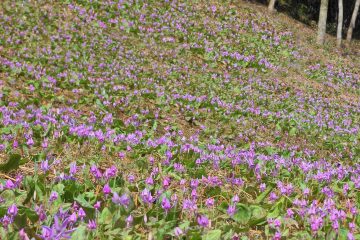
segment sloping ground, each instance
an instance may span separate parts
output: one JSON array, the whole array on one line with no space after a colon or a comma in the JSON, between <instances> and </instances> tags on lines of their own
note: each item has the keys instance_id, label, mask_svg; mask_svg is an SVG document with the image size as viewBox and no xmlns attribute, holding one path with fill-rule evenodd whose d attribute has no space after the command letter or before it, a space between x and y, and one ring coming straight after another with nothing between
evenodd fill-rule
<instances>
[{"instance_id":1,"label":"sloping ground","mask_svg":"<svg viewBox=\"0 0 360 240\"><path fill-rule=\"evenodd\" d=\"M322 49L314 45L314 31L280 14L268 15L263 7L240 1L209 2L205 1L79 1L67 1L3 1L0 10L0 90L1 171L2 183L0 214L2 239L24 235L46 239L59 239L69 237L76 239L162 239L166 238L209 239L268 239L335 239L358 238L360 220L358 216L360 179L359 165L360 155L360 99L359 62L354 51L339 53L329 45Z\"/></svg>"}]
</instances>

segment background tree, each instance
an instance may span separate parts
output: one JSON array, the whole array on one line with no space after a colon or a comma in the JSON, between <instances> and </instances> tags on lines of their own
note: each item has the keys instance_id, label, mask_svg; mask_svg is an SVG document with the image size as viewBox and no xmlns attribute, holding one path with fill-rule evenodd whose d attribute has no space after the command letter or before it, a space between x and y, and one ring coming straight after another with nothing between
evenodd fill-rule
<instances>
[{"instance_id":1,"label":"background tree","mask_svg":"<svg viewBox=\"0 0 360 240\"><path fill-rule=\"evenodd\" d=\"M280 12L285 13L295 19L313 27L318 27L319 14L320 10L321 0L275 0L275 9ZM328 0L328 8L326 24L326 33L331 34L337 37L337 30L339 19L339 0ZM350 24L354 10L355 3L359 0L342 0L343 10L343 21L342 25L343 36L346 40L348 28ZM356 38L360 39L360 24L358 24L360 20L360 13L358 13L355 21L356 23L351 31L352 31L352 39ZM270 0L246 0L249 1L258 2L264 4L269 8ZM358 10L360 12L360 5ZM344 43L343 39L341 43Z\"/></svg>"},{"instance_id":2,"label":"background tree","mask_svg":"<svg viewBox=\"0 0 360 240\"><path fill-rule=\"evenodd\" d=\"M360 0L356 0L354 10L352 14L351 22L350 23L347 34L347 39L346 39L349 44L352 38L353 30L355 27L356 20L359 8L360 2Z\"/></svg>"},{"instance_id":3,"label":"background tree","mask_svg":"<svg viewBox=\"0 0 360 240\"><path fill-rule=\"evenodd\" d=\"M271 12L275 11L274 10L276 0L270 0L268 7L268 10Z\"/></svg>"},{"instance_id":4,"label":"background tree","mask_svg":"<svg viewBox=\"0 0 360 240\"><path fill-rule=\"evenodd\" d=\"M342 40L342 36L343 20L343 0L338 0L338 17L337 34L337 46L340 47L341 47Z\"/></svg>"},{"instance_id":5,"label":"background tree","mask_svg":"<svg viewBox=\"0 0 360 240\"><path fill-rule=\"evenodd\" d=\"M326 29L327 17L329 0L321 0L320 12L319 17L318 26L317 43L322 45L323 44L325 39Z\"/></svg>"}]
</instances>

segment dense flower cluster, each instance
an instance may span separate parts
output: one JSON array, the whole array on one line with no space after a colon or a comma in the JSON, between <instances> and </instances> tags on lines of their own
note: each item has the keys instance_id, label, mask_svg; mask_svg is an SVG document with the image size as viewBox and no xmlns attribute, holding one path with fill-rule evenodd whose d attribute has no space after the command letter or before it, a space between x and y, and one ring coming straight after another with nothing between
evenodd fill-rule
<instances>
[{"instance_id":1,"label":"dense flower cluster","mask_svg":"<svg viewBox=\"0 0 360 240\"><path fill-rule=\"evenodd\" d=\"M0 204L0 238L81 239L131 238L162 239L166 237L197 239L239 239L243 235L255 240L251 230L256 229L263 238L332 239L354 239L359 237L360 150L359 146L360 120L360 102L338 98L345 90L359 99L359 76L347 69L328 64L306 66L303 78L321 84L321 90L271 77L271 73L286 74L290 68L287 62L303 62L303 53L296 51L291 31L279 31L265 16L228 1L212 5L205 1L133 1L62 1L40 5L35 1L5 1L0 14L0 77L0 108L0 160Z\"/></svg>"}]
</instances>

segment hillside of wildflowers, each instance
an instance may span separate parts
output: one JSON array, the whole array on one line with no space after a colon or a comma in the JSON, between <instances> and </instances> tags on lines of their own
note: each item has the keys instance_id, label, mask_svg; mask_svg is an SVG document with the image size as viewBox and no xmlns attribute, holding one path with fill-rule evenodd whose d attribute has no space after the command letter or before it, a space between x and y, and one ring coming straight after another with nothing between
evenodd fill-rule
<instances>
[{"instance_id":1,"label":"hillside of wildflowers","mask_svg":"<svg viewBox=\"0 0 360 240\"><path fill-rule=\"evenodd\" d=\"M37 1L3 0L0 4L0 239L149 239L220 239L360 239L360 60L343 56L330 47L320 49L296 35L303 30L291 28L277 16L269 16L257 6L242 1L122 0L81 0Z\"/></svg>"}]
</instances>

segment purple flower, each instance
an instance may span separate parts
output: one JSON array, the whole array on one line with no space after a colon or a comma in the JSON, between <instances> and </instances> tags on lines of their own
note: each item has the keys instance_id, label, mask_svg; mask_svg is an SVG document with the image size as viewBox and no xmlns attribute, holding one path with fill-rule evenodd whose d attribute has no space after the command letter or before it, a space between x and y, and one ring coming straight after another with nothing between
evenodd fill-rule
<instances>
[{"instance_id":1,"label":"purple flower","mask_svg":"<svg viewBox=\"0 0 360 240\"><path fill-rule=\"evenodd\" d=\"M86 215L85 210L84 212L83 208L80 208L78 211L78 216L79 216L82 221L83 219Z\"/></svg>"},{"instance_id":2,"label":"purple flower","mask_svg":"<svg viewBox=\"0 0 360 240\"><path fill-rule=\"evenodd\" d=\"M290 218L292 218L294 214L293 210L291 209L287 209L287 216Z\"/></svg>"},{"instance_id":3,"label":"purple flower","mask_svg":"<svg viewBox=\"0 0 360 240\"><path fill-rule=\"evenodd\" d=\"M129 206L130 202L130 198L127 194L123 194L120 198L120 204L124 206L126 208Z\"/></svg>"},{"instance_id":4,"label":"purple flower","mask_svg":"<svg viewBox=\"0 0 360 240\"><path fill-rule=\"evenodd\" d=\"M206 198L205 204L207 207L211 207L214 206L214 199L212 198L208 198L207 200Z\"/></svg>"},{"instance_id":5,"label":"purple flower","mask_svg":"<svg viewBox=\"0 0 360 240\"><path fill-rule=\"evenodd\" d=\"M171 200L174 206L175 204L176 206L178 199L177 194L176 193L171 196Z\"/></svg>"},{"instance_id":6,"label":"purple flower","mask_svg":"<svg viewBox=\"0 0 360 240\"><path fill-rule=\"evenodd\" d=\"M106 169L104 174L107 179L111 178L115 176L116 176L117 172L117 170L116 166L111 166L110 168Z\"/></svg>"},{"instance_id":7,"label":"purple flower","mask_svg":"<svg viewBox=\"0 0 360 240\"><path fill-rule=\"evenodd\" d=\"M123 194L121 197L115 192L113 193L112 202L116 204L122 205L127 208L130 203L130 199L128 195L127 194Z\"/></svg>"},{"instance_id":8,"label":"purple flower","mask_svg":"<svg viewBox=\"0 0 360 240\"><path fill-rule=\"evenodd\" d=\"M50 195L49 201L52 202L58 199L58 193L56 191L52 191Z\"/></svg>"},{"instance_id":9,"label":"purple flower","mask_svg":"<svg viewBox=\"0 0 360 240\"><path fill-rule=\"evenodd\" d=\"M232 198L232 202L235 203L239 202L239 198L238 195L236 195Z\"/></svg>"},{"instance_id":10,"label":"purple flower","mask_svg":"<svg viewBox=\"0 0 360 240\"><path fill-rule=\"evenodd\" d=\"M49 167L48 160L44 160L46 161L42 161L40 165L40 169L45 173L49 170Z\"/></svg>"},{"instance_id":11,"label":"purple flower","mask_svg":"<svg viewBox=\"0 0 360 240\"><path fill-rule=\"evenodd\" d=\"M26 143L28 146L32 146L34 143L33 139L32 138L31 136L27 141Z\"/></svg>"},{"instance_id":12,"label":"purple flower","mask_svg":"<svg viewBox=\"0 0 360 240\"><path fill-rule=\"evenodd\" d=\"M67 217L68 215L68 211L67 210L63 210L63 209L61 206L60 209L59 209L57 214L59 218L63 219Z\"/></svg>"},{"instance_id":13,"label":"purple flower","mask_svg":"<svg viewBox=\"0 0 360 240\"><path fill-rule=\"evenodd\" d=\"M281 240L281 233L280 232L276 232L273 238L273 240Z\"/></svg>"},{"instance_id":14,"label":"purple flower","mask_svg":"<svg viewBox=\"0 0 360 240\"><path fill-rule=\"evenodd\" d=\"M199 225L203 227L207 227L209 226L209 222L208 218L204 215L200 215L199 217L198 215L197 221Z\"/></svg>"},{"instance_id":15,"label":"purple flower","mask_svg":"<svg viewBox=\"0 0 360 240\"><path fill-rule=\"evenodd\" d=\"M77 167L76 162L74 162L70 164L70 171L69 169L70 175L75 175L77 172Z\"/></svg>"},{"instance_id":16,"label":"purple flower","mask_svg":"<svg viewBox=\"0 0 360 240\"><path fill-rule=\"evenodd\" d=\"M186 179L181 179L179 183L181 185L185 185L186 183Z\"/></svg>"},{"instance_id":17,"label":"purple flower","mask_svg":"<svg viewBox=\"0 0 360 240\"><path fill-rule=\"evenodd\" d=\"M275 228L279 228L281 225L281 221L279 219L275 219L273 222Z\"/></svg>"},{"instance_id":18,"label":"purple flower","mask_svg":"<svg viewBox=\"0 0 360 240\"><path fill-rule=\"evenodd\" d=\"M75 223L77 220L77 216L75 212L71 214L69 218L69 220L71 223Z\"/></svg>"},{"instance_id":19,"label":"purple flower","mask_svg":"<svg viewBox=\"0 0 360 240\"><path fill-rule=\"evenodd\" d=\"M348 232L347 237L348 240L355 240L355 238L353 234L354 233Z\"/></svg>"},{"instance_id":20,"label":"purple flower","mask_svg":"<svg viewBox=\"0 0 360 240\"><path fill-rule=\"evenodd\" d=\"M310 192L310 189L309 188L305 188L303 191L303 194L306 196L308 196Z\"/></svg>"},{"instance_id":21,"label":"purple flower","mask_svg":"<svg viewBox=\"0 0 360 240\"><path fill-rule=\"evenodd\" d=\"M36 212L39 217L39 219L41 222L45 220L47 217L43 208L42 205L40 206L36 206L35 209Z\"/></svg>"},{"instance_id":22,"label":"purple flower","mask_svg":"<svg viewBox=\"0 0 360 240\"><path fill-rule=\"evenodd\" d=\"M162 199L161 205L162 207L165 211L166 213L171 207L171 205L169 200L165 197Z\"/></svg>"},{"instance_id":23,"label":"purple flower","mask_svg":"<svg viewBox=\"0 0 360 240\"><path fill-rule=\"evenodd\" d=\"M264 183L260 184L260 190L261 192L265 191L266 187L266 185L267 184Z\"/></svg>"},{"instance_id":24,"label":"purple flower","mask_svg":"<svg viewBox=\"0 0 360 240\"><path fill-rule=\"evenodd\" d=\"M165 189L169 187L170 185L170 181L171 181L169 177L165 177L163 180L163 188Z\"/></svg>"},{"instance_id":25,"label":"purple flower","mask_svg":"<svg viewBox=\"0 0 360 240\"><path fill-rule=\"evenodd\" d=\"M89 220L88 225L87 224L88 229L93 230L95 230L97 228L96 221L94 220Z\"/></svg>"},{"instance_id":26,"label":"purple flower","mask_svg":"<svg viewBox=\"0 0 360 240\"><path fill-rule=\"evenodd\" d=\"M19 145L17 140L14 140L13 143L13 148L18 148Z\"/></svg>"},{"instance_id":27,"label":"purple flower","mask_svg":"<svg viewBox=\"0 0 360 240\"><path fill-rule=\"evenodd\" d=\"M214 14L215 13L217 9L218 8L214 5L211 6L211 10Z\"/></svg>"},{"instance_id":28,"label":"purple flower","mask_svg":"<svg viewBox=\"0 0 360 240\"><path fill-rule=\"evenodd\" d=\"M150 186L154 184L154 182L152 176L151 176L149 177L145 180L146 185L147 184L150 185Z\"/></svg>"},{"instance_id":29,"label":"purple flower","mask_svg":"<svg viewBox=\"0 0 360 240\"><path fill-rule=\"evenodd\" d=\"M184 234L184 233L181 228L177 227L174 229L174 234L177 238L178 237Z\"/></svg>"},{"instance_id":30,"label":"purple flower","mask_svg":"<svg viewBox=\"0 0 360 240\"><path fill-rule=\"evenodd\" d=\"M103 192L105 196L107 196L111 193L111 189L109 185L107 184L105 184L103 188Z\"/></svg>"},{"instance_id":31,"label":"purple flower","mask_svg":"<svg viewBox=\"0 0 360 240\"><path fill-rule=\"evenodd\" d=\"M77 202L73 202L72 208L74 212L75 210L77 212L79 208L79 204Z\"/></svg>"},{"instance_id":32,"label":"purple flower","mask_svg":"<svg viewBox=\"0 0 360 240\"><path fill-rule=\"evenodd\" d=\"M130 215L125 219L127 220L125 220L127 224L127 228L129 228L131 225L133 221L133 217L134 216Z\"/></svg>"},{"instance_id":33,"label":"purple flower","mask_svg":"<svg viewBox=\"0 0 360 240\"><path fill-rule=\"evenodd\" d=\"M16 216L18 212L18 210L15 204L12 204L8 209L7 213L11 216Z\"/></svg>"},{"instance_id":34,"label":"purple flower","mask_svg":"<svg viewBox=\"0 0 360 240\"><path fill-rule=\"evenodd\" d=\"M101 202L99 201L98 201L94 204L94 208L97 210L99 210L101 206Z\"/></svg>"},{"instance_id":35,"label":"purple flower","mask_svg":"<svg viewBox=\"0 0 360 240\"><path fill-rule=\"evenodd\" d=\"M5 215L1 220L1 222L4 228L7 228L8 225L12 223L13 219L14 218L7 216L9 215Z\"/></svg>"},{"instance_id":36,"label":"purple flower","mask_svg":"<svg viewBox=\"0 0 360 240\"><path fill-rule=\"evenodd\" d=\"M197 210L197 206L196 202L193 201L189 199L185 199L183 202L183 210L189 210L195 212L193 211Z\"/></svg>"},{"instance_id":37,"label":"purple flower","mask_svg":"<svg viewBox=\"0 0 360 240\"><path fill-rule=\"evenodd\" d=\"M278 199L278 196L275 194L277 193L271 192L269 198L270 201L274 201Z\"/></svg>"},{"instance_id":38,"label":"purple flower","mask_svg":"<svg viewBox=\"0 0 360 240\"><path fill-rule=\"evenodd\" d=\"M231 206L230 204L227 210L228 215L232 217L235 213L236 211L236 206L232 204Z\"/></svg>"},{"instance_id":39,"label":"purple flower","mask_svg":"<svg viewBox=\"0 0 360 240\"><path fill-rule=\"evenodd\" d=\"M351 231L354 231L356 227L356 224L354 222L350 222L349 225L349 229L351 229Z\"/></svg>"},{"instance_id":40,"label":"purple flower","mask_svg":"<svg viewBox=\"0 0 360 240\"><path fill-rule=\"evenodd\" d=\"M191 188L197 188L199 184L199 180L197 179L192 179L190 183Z\"/></svg>"},{"instance_id":41,"label":"purple flower","mask_svg":"<svg viewBox=\"0 0 360 240\"><path fill-rule=\"evenodd\" d=\"M349 185L346 183L345 185L344 183L343 190L344 195L347 195L347 193L349 189Z\"/></svg>"},{"instance_id":42,"label":"purple flower","mask_svg":"<svg viewBox=\"0 0 360 240\"><path fill-rule=\"evenodd\" d=\"M119 195L115 192L113 193L112 202L116 204L120 204L120 199Z\"/></svg>"},{"instance_id":43,"label":"purple flower","mask_svg":"<svg viewBox=\"0 0 360 240\"><path fill-rule=\"evenodd\" d=\"M12 189L16 187L12 180L8 179L10 180L7 180L5 184L5 188L10 189Z\"/></svg>"},{"instance_id":44,"label":"purple flower","mask_svg":"<svg viewBox=\"0 0 360 240\"><path fill-rule=\"evenodd\" d=\"M46 149L48 146L48 140L46 137L41 144L42 148Z\"/></svg>"},{"instance_id":45,"label":"purple flower","mask_svg":"<svg viewBox=\"0 0 360 240\"><path fill-rule=\"evenodd\" d=\"M150 191L149 190L145 188L141 193L141 197L142 201L146 204L149 204L153 202L153 198Z\"/></svg>"},{"instance_id":46,"label":"purple flower","mask_svg":"<svg viewBox=\"0 0 360 240\"><path fill-rule=\"evenodd\" d=\"M134 183L135 181L135 176L131 174L129 175L128 176L128 182L130 183Z\"/></svg>"},{"instance_id":47,"label":"purple flower","mask_svg":"<svg viewBox=\"0 0 360 240\"><path fill-rule=\"evenodd\" d=\"M62 239L68 239L72 236L69 235L76 229L71 228L71 224L68 223L71 223L68 218L66 219L61 223L57 215L55 215L54 218L54 223L52 227L44 226L42 226L42 235L38 236L45 240Z\"/></svg>"},{"instance_id":48,"label":"purple flower","mask_svg":"<svg viewBox=\"0 0 360 240\"><path fill-rule=\"evenodd\" d=\"M332 226L333 230L335 230L337 232L339 228L339 223L337 220L332 222Z\"/></svg>"},{"instance_id":49,"label":"purple flower","mask_svg":"<svg viewBox=\"0 0 360 240\"><path fill-rule=\"evenodd\" d=\"M51 228L46 226L42 226L42 233L40 237L45 240L49 240L53 239L54 235L53 237L54 234Z\"/></svg>"},{"instance_id":50,"label":"purple flower","mask_svg":"<svg viewBox=\"0 0 360 240\"><path fill-rule=\"evenodd\" d=\"M19 232L19 236L20 240L30 240L28 236L24 230L25 229L21 229Z\"/></svg>"},{"instance_id":51,"label":"purple flower","mask_svg":"<svg viewBox=\"0 0 360 240\"><path fill-rule=\"evenodd\" d=\"M193 199L197 199L198 197L198 195L196 189L192 189L191 194L191 195Z\"/></svg>"},{"instance_id":52,"label":"purple flower","mask_svg":"<svg viewBox=\"0 0 360 240\"><path fill-rule=\"evenodd\" d=\"M120 159L123 159L126 155L126 153L124 152L119 152L118 155Z\"/></svg>"},{"instance_id":53,"label":"purple flower","mask_svg":"<svg viewBox=\"0 0 360 240\"><path fill-rule=\"evenodd\" d=\"M96 179L100 179L102 177L102 173L100 171L96 166L97 165L92 165L90 168L90 172L93 174Z\"/></svg>"},{"instance_id":54,"label":"purple flower","mask_svg":"<svg viewBox=\"0 0 360 240\"><path fill-rule=\"evenodd\" d=\"M323 219L322 218L315 215L313 215L310 217L310 221L311 229L313 232L317 232L322 226L323 222Z\"/></svg>"},{"instance_id":55,"label":"purple flower","mask_svg":"<svg viewBox=\"0 0 360 240\"><path fill-rule=\"evenodd\" d=\"M15 186L18 187L20 186L23 179L23 175L17 175L15 179Z\"/></svg>"}]
</instances>

